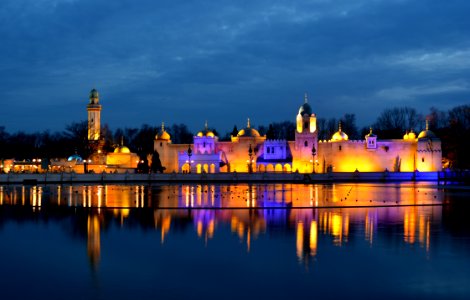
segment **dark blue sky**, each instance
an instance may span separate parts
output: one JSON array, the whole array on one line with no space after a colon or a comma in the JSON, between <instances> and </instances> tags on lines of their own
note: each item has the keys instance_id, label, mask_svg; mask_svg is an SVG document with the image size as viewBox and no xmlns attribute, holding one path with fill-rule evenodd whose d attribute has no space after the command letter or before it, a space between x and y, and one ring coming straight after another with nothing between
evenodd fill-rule
<instances>
[{"instance_id":1,"label":"dark blue sky","mask_svg":"<svg viewBox=\"0 0 470 300\"><path fill-rule=\"evenodd\" d=\"M220 132L230 131L234 124L242 128L249 116L253 126L266 125L273 121L293 120L307 90L313 110L319 118L339 117L346 113L356 113L358 125L365 126L375 121L378 114L387 107L408 105L425 114L432 105L443 110L470 102L470 1L343 0L291 1L259 0L241 1L111 0L0 0L0 97L2 104L0 123L8 131L62 130L70 122L85 120L89 91L94 87L99 90L103 107L102 120L113 128L126 126L139 127L144 123L152 125L179 123L187 123L193 132L203 128L205 120Z\"/></svg>"}]
</instances>

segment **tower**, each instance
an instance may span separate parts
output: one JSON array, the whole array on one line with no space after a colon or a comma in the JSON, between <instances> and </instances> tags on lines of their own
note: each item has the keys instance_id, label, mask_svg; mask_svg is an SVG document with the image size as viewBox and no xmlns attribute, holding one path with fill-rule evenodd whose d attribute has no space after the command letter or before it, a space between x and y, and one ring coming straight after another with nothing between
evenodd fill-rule
<instances>
[{"instance_id":1,"label":"tower","mask_svg":"<svg viewBox=\"0 0 470 300\"><path fill-rule=\"evenodd\" d=\"M100 114L102 107L99 103L99 95L97 89L92 89L90 93L89 102L87 106L88 118L88 141L98 141L100 138Z\"/></svg>"},{"instance_id":2,"label":"tower","mask_svg":"<svg viewBox=\"0 0 470 300\"><path fill-rule=\"evenodd\" d=\"M300 106L296 119L295 142L295 152L293 164L293 170L297 170L302 173L315 172L315 167L318 150L318 134L316 126L316 115L312 112L312 108L308 103L307 93L304 97L304 104Z\"/></svg>"}]
</instances>

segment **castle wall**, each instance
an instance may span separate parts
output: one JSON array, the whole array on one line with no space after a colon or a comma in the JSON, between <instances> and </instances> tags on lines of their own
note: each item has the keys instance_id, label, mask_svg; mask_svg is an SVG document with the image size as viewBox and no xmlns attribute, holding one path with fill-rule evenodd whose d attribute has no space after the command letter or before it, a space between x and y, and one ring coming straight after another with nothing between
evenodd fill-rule
<instances>
[{"instance_id":1,"label":"castle wall","mask_svg":"<svg viewBox=\"0 0 470 300\"><path fill-rule=\"evenodd\" d=\"M361 172L383 172L384 170L409 172L416 170L416 156L417 142L413 142L401 140L386 140L382 141L378 140L376 149L367 149L364 141L352 141L320 142L318 145L319 148L318 153L319 173L327 172L331 169L332 172L353 172L357 170Z\"/></svg>"},{"instance_id":2,"label":"castle wall","mask_svg":"<svg viewBox=\"0 0 470 300\"><path fill-rule=\"evenodd\" d=\"M256 163L256 159L260 154L265 138L239 138L237 142L218 142L216 145L217 151L223 152L221 154L223 161L227 160L229 164L227 167L221 168L221 172L249 172L249 157L248 152L250 145L253 151L252 159L255 161L252 164L253 170L257 169Z\"/></svg>"}]
</instances>

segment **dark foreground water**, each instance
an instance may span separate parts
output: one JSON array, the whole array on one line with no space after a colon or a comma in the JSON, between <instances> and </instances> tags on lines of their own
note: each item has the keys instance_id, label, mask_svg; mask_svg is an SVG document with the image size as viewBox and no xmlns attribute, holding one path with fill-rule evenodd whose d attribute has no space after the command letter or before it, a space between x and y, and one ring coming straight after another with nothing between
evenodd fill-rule
<instances>
[{"instance_id":1,"label":"dark foreground water","mask_svg":"<svg viewBox=\"0 0 470 300\"><path fill-rule=\"evenodd\" d=\"M463 188L442 189L433 184L350 184L316 185L277 184L261 185L96 185L0 186L0 299L314 299L360 298L365 299L470 299L470 190Z\"/></svg>"}]
</instances>

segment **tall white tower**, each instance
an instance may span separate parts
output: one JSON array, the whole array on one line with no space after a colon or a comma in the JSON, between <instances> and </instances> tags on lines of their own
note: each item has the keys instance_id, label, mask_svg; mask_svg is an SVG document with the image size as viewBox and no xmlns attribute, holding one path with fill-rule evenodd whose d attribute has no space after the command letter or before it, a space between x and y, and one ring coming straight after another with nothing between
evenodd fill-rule
<instances>
[{"instance_id":1,"label":"tall white tower","mask_svg":"<svg viewBox=\"0 0 470 300\"><path fill-rule=\"evenodd\" d=\"M90 93L90 98L89 96L90 101L87 106L88 116L88 141L98 141L100 138L100 114L102 107L99 103L99 94L96 89L92 89Z\"/></svg>"}]
</instances>

